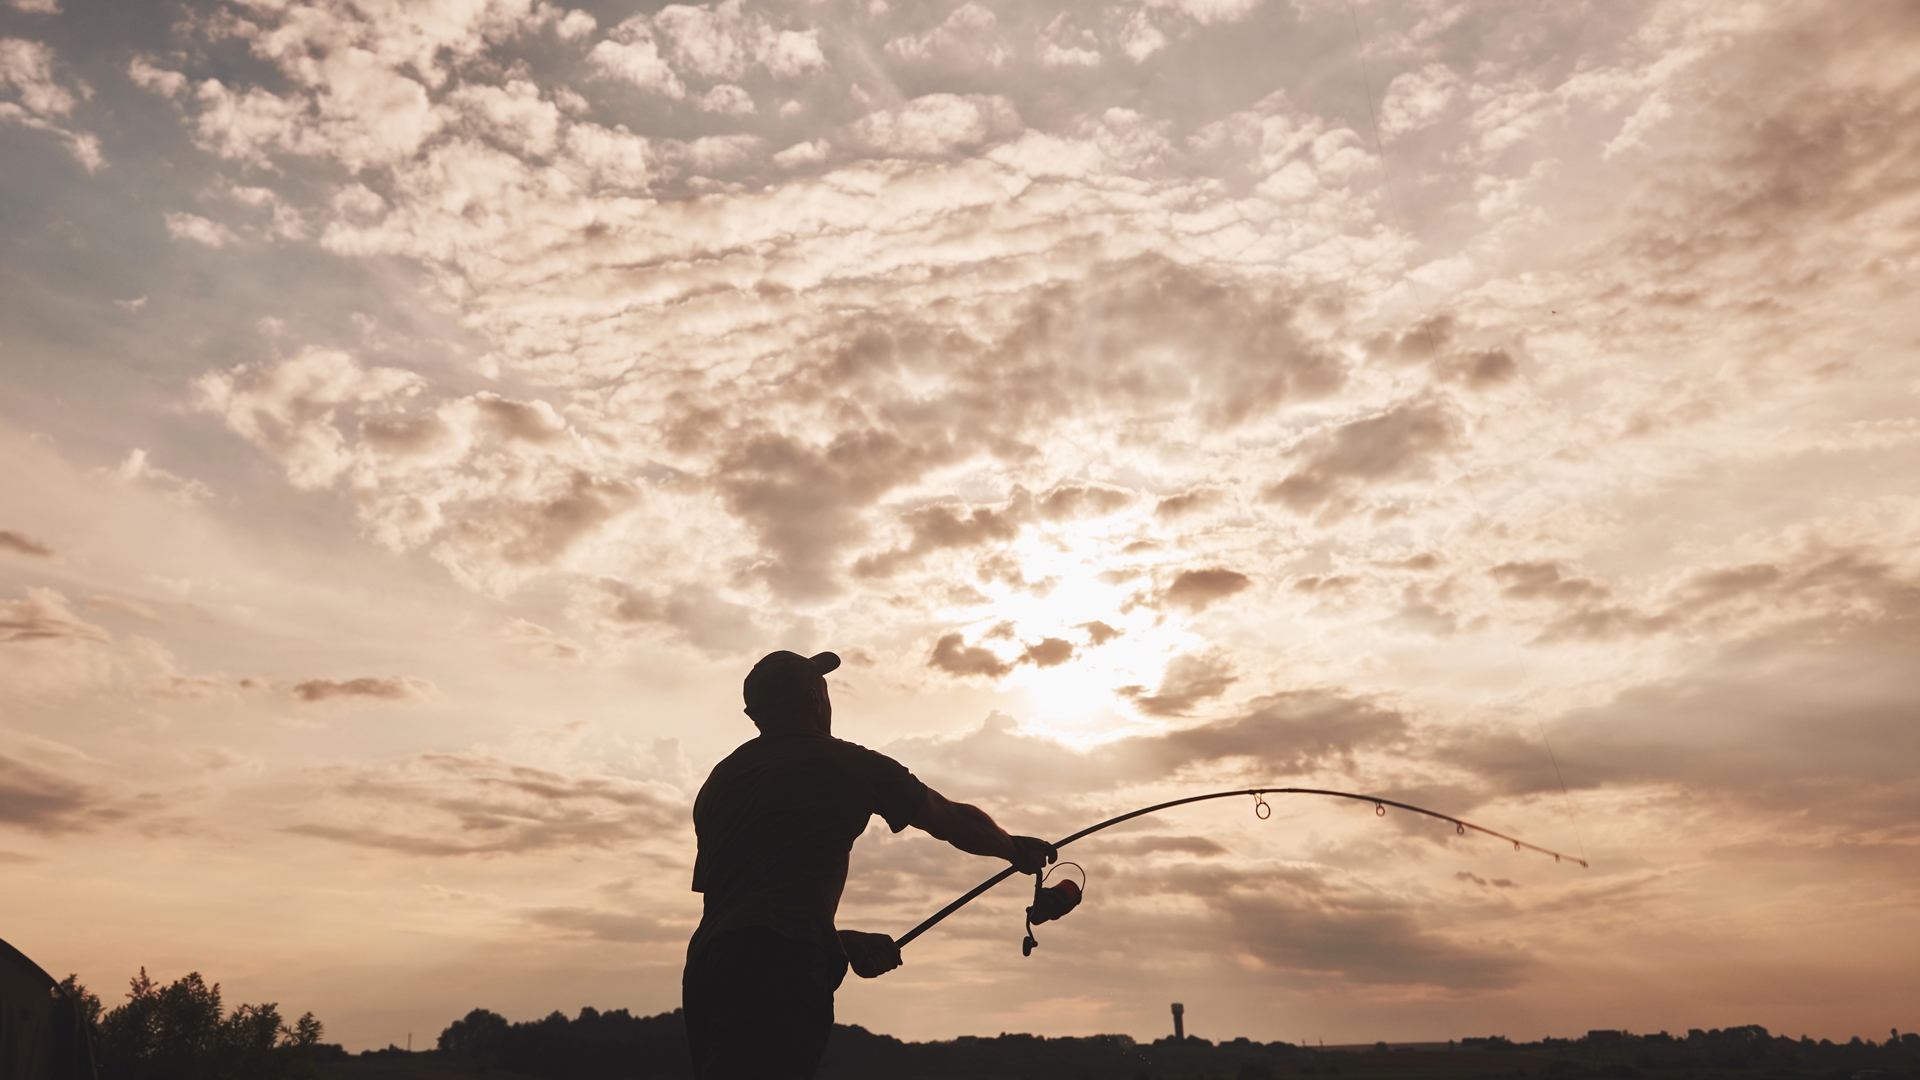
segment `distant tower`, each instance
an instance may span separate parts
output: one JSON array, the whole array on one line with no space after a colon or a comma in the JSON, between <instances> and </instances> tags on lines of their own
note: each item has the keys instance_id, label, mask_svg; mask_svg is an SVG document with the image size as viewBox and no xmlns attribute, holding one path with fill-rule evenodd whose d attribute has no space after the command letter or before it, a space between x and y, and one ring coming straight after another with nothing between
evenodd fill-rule
<instances>
[{"instance_id":1,"label":"distant tower","mask_svg":"<svg viewBox=\"0 0 1920 1080\"><path fill-rule=\"evenodd\" d=\"M1184 1005L1180 1003L1172 1003L1172 1012L1176 1041L1184 1041Z\"/></svg>"}]
</instances>

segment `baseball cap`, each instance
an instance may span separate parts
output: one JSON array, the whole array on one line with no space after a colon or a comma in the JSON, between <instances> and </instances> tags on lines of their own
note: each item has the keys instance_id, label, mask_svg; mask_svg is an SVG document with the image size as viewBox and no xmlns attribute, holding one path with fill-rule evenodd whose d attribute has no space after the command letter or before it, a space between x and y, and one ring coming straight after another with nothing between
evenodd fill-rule
<instances>
[{"instance_id":1,"label":"baseball cap","mask_svg":"<svg viewBox=\"0 0 1920 1080\"><path fill-rule=\"evenodd\" d=\"M744 680L743 695L748 712L768 706L777 707L791 701L825 675L837 669L841 663L840 657L831 651L808 656L782 650L769 653L757 662Z\"/></svg>"}]
</instances>

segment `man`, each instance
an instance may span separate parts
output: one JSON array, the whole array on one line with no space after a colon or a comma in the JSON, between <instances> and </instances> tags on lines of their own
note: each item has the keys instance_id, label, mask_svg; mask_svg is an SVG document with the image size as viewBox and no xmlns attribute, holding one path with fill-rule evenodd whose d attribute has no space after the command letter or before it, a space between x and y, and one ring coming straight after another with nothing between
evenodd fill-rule
<instances>
[{"instance_id":1,"label":"man","mask_svg":"<svg viewBox=\"0 0 1920 1080\"><path fill-rule=\"evenodd\" d=\"M887 935L835 930L834 917L847 878L850 848L876 813L897 833L911 824L968 853L1006 859L1022 873L1037 873L1058 855L1043 839L1011 836L977 807L949 802L889 757L831 736L831 703L824 676L841 664L831 651L808 657L780 650L763 657L744 680L745 711L761 732L715 767L695 800L694 817L698 846L692 889L704 893L704 915L690 942L683 982L684 1016L698 1080L806 1080L820 1063L833 1022L833 996L849 965L863 978L874 978L901 965L899 949Z\"/></svg>"}]
</instances>

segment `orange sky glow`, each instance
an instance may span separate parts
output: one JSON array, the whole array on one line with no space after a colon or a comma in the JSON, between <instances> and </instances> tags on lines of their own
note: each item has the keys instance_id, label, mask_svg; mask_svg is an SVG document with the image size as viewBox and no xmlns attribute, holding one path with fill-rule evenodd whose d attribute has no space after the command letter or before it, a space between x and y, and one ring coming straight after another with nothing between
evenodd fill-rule
<instances>
[{"instance_id":1,"label":"orange sky glow","mask_svg":"<svg viewBox=\"0 0 1920 1080\"><path fill-rule=\"evenodd\" d=\"M1407 815L1310 798L1188 806L1076 844L1089 900L1020 957L1020 888L993 893L911 946L901 971L842 990L839 1019L893 1035L1164 1033L1176 999L1194 1035L1346 1043L1746 1025L1834 1038L1920 1027L1920 244L1920 7L1897 0L989 0L555 4L542 0L3 0L0 43L0 937L114 1002L137 967L166 980L197 969L237 1000L314 1011L351 1050L431 1037L465 1011L671 1010L693 923L691 798L711 766L750 734L739 679L766 650L837 651L836 733L893 755L950 798L979 803L1015 832L1054 836L1164 798L1264 783L1360 790L1439 809L1592 861L1587 870ZM840 925L899 934L997 867L878 822L857 845Z\"/></svg>"}]
</instances>

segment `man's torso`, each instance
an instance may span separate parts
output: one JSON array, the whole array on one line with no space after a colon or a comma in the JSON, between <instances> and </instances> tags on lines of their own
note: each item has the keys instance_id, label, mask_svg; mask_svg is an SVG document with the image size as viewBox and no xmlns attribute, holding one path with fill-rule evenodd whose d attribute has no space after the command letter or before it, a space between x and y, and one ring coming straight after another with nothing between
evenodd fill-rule
<instances>
[{"instance_id":1,"label":"man's torso","mask_svg":"<svg viewBox=\"0 0 1920 1080\"><path fill-rule=\"evenodd\" d=\"M882 815L896 832L905 827L925 802L925 788L904 766L867 748L812 732L765 734L743 745L714 768L696 799L694 814L698 847L692 888L705 894L703 919L688 948L691 958L717 933L748 926L765 926L789 937L840 952L832 921L845 883L850 849L874 813Z\"/></svg>"}]
</instances>

